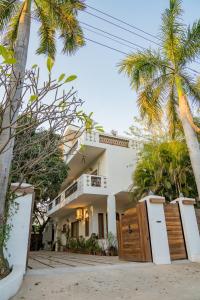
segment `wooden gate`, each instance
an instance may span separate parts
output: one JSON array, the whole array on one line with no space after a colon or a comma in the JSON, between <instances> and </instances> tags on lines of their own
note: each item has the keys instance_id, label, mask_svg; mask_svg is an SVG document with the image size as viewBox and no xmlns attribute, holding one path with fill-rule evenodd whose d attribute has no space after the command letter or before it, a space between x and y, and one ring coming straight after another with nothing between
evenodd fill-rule
<instances>
[{"instance_id":1,"label":"wooden gate","mask_svg":"<svg viewBox=\"0 0 200 300\"><path fill-rule=\"evenodd\" d=\"M186 249L182 225L178 203L174 204L165 204L164 207L166 223L168 237L169 247L171 259L172 260L186 259L187 258L187 254Z\"/></svg>"},{"instance_id":2,"label":"wooden gate","mask_svg":"<svg viewBox=\"0 0 200 300\"><path fill-rule=\"evenodd\" d=\"M150 241L148 223L146 203L142 202L143 203L138 203L136 207L128 210L124 214L121 219L120 224L118 224L118 228L119 256L120 259L131 261L146 262L152 261Z\"/></svg>"}]
</instances>

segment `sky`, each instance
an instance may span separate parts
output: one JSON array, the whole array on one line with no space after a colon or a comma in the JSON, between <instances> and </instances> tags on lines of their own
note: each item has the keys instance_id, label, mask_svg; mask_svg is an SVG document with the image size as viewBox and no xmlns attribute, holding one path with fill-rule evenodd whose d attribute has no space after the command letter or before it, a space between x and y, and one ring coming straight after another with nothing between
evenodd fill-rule
<instances>
[{"instance_id":1,"label":"sky","mask_svg":"<svg viewBox=\"0 0 200 300\"><path fill-rule=\"evenodd\" d=\"M82 48L73 56L69 56L61 54L62 46L61 40L57 43L58 48L54 70L55 76L59 76L62 72L68 75L75 74L79 77L73 84L78 93L79 97L84 101L84 109L87 113L94 112L94 119L103 127L106 132L113 130L117 130L119 134L123 134L131 126L134 116L138 116L137 101L136 93L131 90L128 79L123 74L119 74L117 64L123 59L125 55L103 47L88 41L86 45ZM86 0L85 3L95 8L107 13L154 35L158 35L161 22L161 14L165 8L169 5L169 0L103 0L99 1L95 0ZM87 14L83 12L79 16L79 20L138 44L146 48L156 46L152 43ZM39 56L35 54L38 44L38 39L37 34L38 26L34 20L31 29L31 35L28 59L28 67L37 64L41 67L41 76L45 81L45 60L44 56ZM200 17L200 0L183 0L183 5L185 13L183 21L187 24L191 23ZM86 37L114 48L126 53L129 53L134 50L84 30ZM98 15L121 26L125 26L88 8L87 11ZM199 70L199 64L194 67ZM130 30L134 30L128 27L125 27ZM146 35L145 38L151 38Z\"/></svg>"}]
</instances>

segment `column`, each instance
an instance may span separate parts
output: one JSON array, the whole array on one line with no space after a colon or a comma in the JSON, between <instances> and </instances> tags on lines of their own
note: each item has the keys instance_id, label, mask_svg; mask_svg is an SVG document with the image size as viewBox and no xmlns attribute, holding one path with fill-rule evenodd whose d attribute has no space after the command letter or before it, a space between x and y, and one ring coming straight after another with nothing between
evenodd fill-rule
<instances>
[{"instance_id":1,"label":"column","mask_svg":"<svg viewBox=\"0 0 200 300\"><path fill-rule=\"evenodd\" d=\"M114 195L108 195L107 200L107 212L108 228L108 233L110 232L115 236L117 236L116 227L116 200Z\"/></svg>"},{"instance_id":2,"label":"column","mask_svg":"<svg viewBox=\"0 0 200 300\"><path fill-rule=\"evenodd\" d=\"M163 205L165 201L165 198L158 196L153 195L143 198L138 202L142 202L146 201L147 205L148 218L150 235L153 262L156 264L169 264L171 263L170 256L168 240L166 224L165 219L164 209Z\"/></svg>"},{"instance_id":3,"label":"column","mask_svg":"<svg viewBox=\"0 0 200 300\"><path fill-rule=\"evenodd\" d=\"M200 237L194 206L195 200L193 199L183 198L183 197L177 199L171 202L177 202L179 203L180 213L182 221L183 230L185 239L186 246L188 257L189 260L193 262L200 262Z\"/></svg>"}]
</instances>

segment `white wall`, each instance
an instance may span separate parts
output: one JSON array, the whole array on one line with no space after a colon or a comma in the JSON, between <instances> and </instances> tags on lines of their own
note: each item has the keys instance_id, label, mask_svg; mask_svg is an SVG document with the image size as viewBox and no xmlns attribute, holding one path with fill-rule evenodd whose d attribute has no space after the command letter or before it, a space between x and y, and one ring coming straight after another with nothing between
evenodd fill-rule
<instances>
[{"instance_id":1,"label":"white wall","mask_svg":"<svg viewBox=\"0 0 200 300\"><path fill-rule=\"evenodd\" d=\"M14 205L17 209L16 213L12 214L13 210L12 207L11 215L8 220L8 224L12 227L11 228L10 236L7 243L5 251L5 255L9 262L10 266L15 265L22 266L25 274L26 266L27 256L29 241L29 237L31 218L32 204L33 198L33 194L27 194L23 196L20 196L14 200ZM20 195L20 193L17 194Z\"/></svg>"},{"instance_id":2,"label":"white wall","mask_svg":"<svg viewBox=\"0 0 200 300\"><path fill-rule=\"evenodd\" d=\"M132 174L133 174L137 159L136 150L129 148L125 148L116 146L112 146L108 145L107 151L107 155L108 183L109 191L111 195L113 195L121 191L124 191L128 189L128 188L132 183Z\"/></svg>"},{"instance_id":3,"label":"white wall","mask_svg":"<svg viewBox=\"0 0 200 300\"><path fill-rule=\"evenodd\" d=\"M22 283L24 274L25 274L29 242L29 235L30 231L31 219L32 206L33 202L34 190L32 186L27 184L22 184L22 186L18 189L16 194L20 197L15 199L12 207L17 208L17 212L11 208L9 212L8 223L11 227L10 235L5 249L4 250L5 257L6 257L12 270L10 274L0 281L0 300L7 300L14 296L18 291ZM15 190L19 183L10 186Z\"/></svg>"}]
</instances>

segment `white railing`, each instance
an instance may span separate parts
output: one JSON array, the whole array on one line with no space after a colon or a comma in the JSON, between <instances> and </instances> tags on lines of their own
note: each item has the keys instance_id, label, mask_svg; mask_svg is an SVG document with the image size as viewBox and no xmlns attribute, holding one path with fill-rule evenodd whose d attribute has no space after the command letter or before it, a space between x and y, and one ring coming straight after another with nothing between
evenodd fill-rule
<instances>
[{"instance_id":1,"label":"white railing","mask_svg":"<svg viewBox=\"0 0 200 300\"><path fill-rule=\"evenodd\" d=\"M81 175L76 181L67 188L59 195L53 200L49 203L48 208L48 213L51 213L51 211L54 211L60 208L69 203L75 199L79 196L83 194L95 194L100 195L98 194L106 195L107 193L107 177L103 176L94 175L86 174Z\"/></svg>"},{"instance_id":2,"label":"white railing","mask_svg":"<svg viewBox=\"0 0 200 300\"><path fill-rule=\"evenodd\" d=\"M101 133L93 131L88 131L90 132L84 132L77 140L72 147L66 154L67 160L70 160L73 156L75 154L80 151L81 153L81 146L93 144L98 144L98 147L104 147L104 145L109 145L116 146L120 147L131 148L136 150L141 149L142 143L138 141L118 136L115 136L108 134Z\"/></svg>"}]
</instances>

